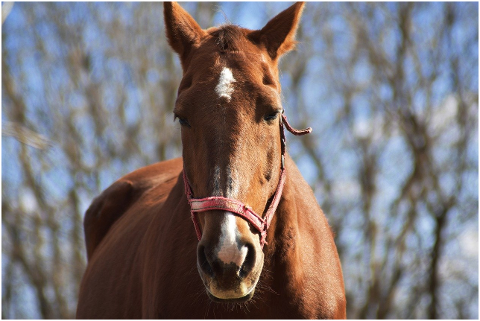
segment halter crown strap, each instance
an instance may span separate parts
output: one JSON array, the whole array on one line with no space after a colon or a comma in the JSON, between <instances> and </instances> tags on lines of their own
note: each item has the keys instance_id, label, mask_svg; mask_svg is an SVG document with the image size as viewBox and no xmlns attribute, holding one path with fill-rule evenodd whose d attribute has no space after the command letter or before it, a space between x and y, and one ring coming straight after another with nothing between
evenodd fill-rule
<instances>
[{"instance_id":1,"label":"halter crown strap","mask_svg":"<svg viewBox=\"0 0 480 321\"><path fill-rule=\"evenodd\" d=\"M284 113L284 109L282 112L282 116L283 122L289 132L296 136L302 136L311 133L313 129L311 127L307 127L306 129L301 130L297 130L292 127L289 123L285 114Z\"/></svg>"},{"instance_id":2,"label":"halter crown strap","mask_svg":"<svg viewBox=\"0 0 480 321\"><path fill-rule=\"evenodd\" d=\"M286 145L283 123L289 132L295 135L305 135L312 131L311 127L301 130L294 129L288 122L282 110L282 118L280 122L281 148L281 165L279 182L270 204L263 218L254 212L252 208L237 200L218 196L214 196L198 199L193 198L193 192L184 168L183 175L185 191L191 210L191 216L195 229L198 240L200 240L202 235L196 213L215 210L228 211L234 213L247 221L259 232L261 237L260 244L262 248L266 243L267 230L272 220L279 203L282 194L286 176L286 171L284 163L285 159Z\"/></svg>"}]
</instances>

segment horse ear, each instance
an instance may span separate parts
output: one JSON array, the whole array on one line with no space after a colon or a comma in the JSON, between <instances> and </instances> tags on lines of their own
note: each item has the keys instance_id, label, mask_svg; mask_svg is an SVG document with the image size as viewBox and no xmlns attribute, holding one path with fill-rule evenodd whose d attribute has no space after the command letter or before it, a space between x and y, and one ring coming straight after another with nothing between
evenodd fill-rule
<instances>
[{"instance_id":1,"label":"horse ear","mask_svg":"<svg viewBox=\"0 0 480 321\"><path fill-rule=\"evenodd\" d=\"M164 2L164 18L167 38L171 47L178 53L183 63L183 61L190 51L195 45L198 45L202 37L206 34L193 18L178 4L175 2Z\"/></svg>"},{"instance_id":2,"label":"horse ear","mask_svg":"<svg viewBox=\"0 0 480 321\"><path fill-rule=\"evenodd\" d=\"M272 59L274 59L293 49L296 43L295 36L297 28L305 3L303 2L297 2L279 14L268 22L261 30L257 30L249 34L249 38L255 43L264 45Z\"/></svg>"}]
</instances>

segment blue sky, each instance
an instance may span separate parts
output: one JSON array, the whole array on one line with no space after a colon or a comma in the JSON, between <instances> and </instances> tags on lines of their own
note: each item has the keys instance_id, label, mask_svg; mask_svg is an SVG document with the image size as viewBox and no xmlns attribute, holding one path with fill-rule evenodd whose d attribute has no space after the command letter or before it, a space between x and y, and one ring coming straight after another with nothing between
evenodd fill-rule
<instances>
[{"instance_id":1,"label":"blue sky","mask_svg":"<svg viewBox=\"0 0 480 321\"><path fill-rule=\"evenodd\" d=\"M365 88L352 100L353 128L338 117L346 100L337 89L329 73L332 63L327 54L330 48L339 58L348 58L354 41L350 26L341 14L343 4L329 3L329 8L338 14L327 17L322 22L330 26L334 36L331 48L319 35L313 43L299 43L297 52L290 53L284 60L285 66L292 64L308 50L313 50L314 55L308 59L305 76L298 92L292 92L290 74L281 74L285 110L294 128L306 116L318 142L318 153L325 165L326 177L334 182L334 202L338 208L354 205L348 224L353 233L339 235L339 239L346 244L358 242L362 235L354 230L363 224L358 206L360 189L357 179L358 156L353 135L374 134L377 146L387 145L377 165L381 174L378 178L379 193L372 204L379 221L388 226L389 219L386 215L393 198L398 194L399 185L412 170L413 163L404 139L398 134L398 128L392 127L387 136L380 130L387 114L378 111L380 107L371 105L371 96L377 94L387 102L393 94L388 86L374 87L367 85L377 71L373 70L365 57L361 58L350 75L343 66L334 66L340 75L356 84L366 82ZM44 38L53 57L61 56L65 49L49 23L38 23L32 31L25 21L25 11L29 3L15 5L3 28L3 47L13 53L19 52L7 61L19 81L27 106L27 117L35 126L39 133L47 137L56 130L45 94L53 88L67 88L70 82L66 71L53 60L45 60L35 49L34 31ZM132 124L143 117L140 104L143 94L132 76L131 65L117 57L106 59L104 49L109 46L109 41L102 30L98 30L94 24L86 24L82 45L91 53L91 62L94 66L91 80L123 78L127 84L128 100L124 107L127 121ZM55 145L45 152L28 149L34 157L45 157L50 166L46 172L39 164L32 163L51 204L62 199L75 181L85 181L89 185L96 185L92 177L71 177L64 151ZM291 3L243 3L239 9L238 3L218 3L221 10L214 17L214 24L225 23L225 14L231 22L252 29L262 28L270 16L288 7ZM478 42L469 46L465 45L466 40L471 38L472 30L478 30L478 4L458 4L463 13L475 9L477 13L476 26L467 19L460 20L455 27L452 48L442 48L445 52L455 54L455 48L469 48L460 69L465 74L473 68L477 71L465 90L478 94ZM11 137L2 136L2 169L3 195L13 202L20 203L23 196L28 203L31 193L23 195L21 167L17 158L10 156L19 154L19 143ZM438 114L446 117L428 118L431 123L435 120L446 145L455 133L448 125L455 115L455 102L448 99L452 92L450 74L446 71L435 84L432 100ZM316 188L316 195L321 205L325 202L324 183L318 180L318 173L313 161L304 151L300 138L287 134L288 147L306 180ZM418 41L431 40L437 30L433 27L443 14L444 3L429 3L416 12L413 19L418 32L414 34ZM100 192L121 176L141 166L142 160L132 157L125 163L113 159L110 168L99 168ZM303 22L305 35L314 35L322 29L311 18L323 4L307 3ZM70 8L66 21L73 23L82 19L86 9L86 3L62 3L55 6ZM93 145L96 141L91 119L79 117L77 125L84 138ZM378 9L369 23L373 35L381 33L389 19ZM394 55L399 34L392 30L385 35L383 47L388 55ZM424 74L433 72L432 49L426 48L419 53ZM59 114L66 115L76 109L80 110L86 98L79 94L70 97L70 108L58 109ZM127 24L132 23L135 4L115 4L122 9L116 11ZM478 188L478 169L465 180L470 183L459 196L472 195ZM419 91L413 98L414 110L421 114L426 102L426 92ZM110 21L116 17L108 4L96 4L103 20ZM478 163L478 138L469 143L467 156ZM151 69L148 74L149 82L156 83L167 77L161 70ZM93 163L92 145L81 146L83 162ZM451 149L440 145L435 152L439 162L451 156ZM412 61L406 61L405 70L408 85L415 84ZM81 210L85 211L94 195L81 190ZM110 87L106 86L106 109L116 109L116 97L107 94ZM419 223L423 231L430 232L433 222L426 216ZM452 173L448 172L441 178L447 189L453 185ZM141 148L154 154L154 144L143 140ZM169 157L180 156L181 150L172 146L168 152ZM115 133L106 131L104 141L115 140ZM5 103L3 101L2 122L11 121L5 112ZM192 13L196 4L184 3L183 7ZM390 2L387 6L393 13L398 4ZM430 242L429 233L425 233L425 242ZM368 5L361 4L358 9L365 10ZM163 25L163 19L158 16L158 23ZM47 78L44 72L46 67L50 73ZM300 96L304 105L298 106ZM478 225L478 219L471 224ZM173 117L165 120L173 122ZM335 213L326 213L334 217Z\"/></svg>"}]
</instances>

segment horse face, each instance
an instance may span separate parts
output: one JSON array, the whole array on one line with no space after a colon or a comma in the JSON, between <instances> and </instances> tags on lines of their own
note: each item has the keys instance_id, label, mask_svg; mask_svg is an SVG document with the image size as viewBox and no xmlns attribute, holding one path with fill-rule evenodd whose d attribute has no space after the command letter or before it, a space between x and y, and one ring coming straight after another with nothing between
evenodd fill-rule
<instances>
[{"instance_id":1,"label":"horse face","mask_svg":"<svg viewBox=\"0 0 480 321\"><path fill-rule=\"evenodd\" d=\"M267 64L261 61L252 62L248 57L238 53L231 56L216 53L206 61L214 61L210 64L203 62L204 68L196 69L186 76L194 78L189 88L184 88L179 92L175 112L183 123L182 130L183 155L185 171L196 198L219 196L240 201L250 207L257 213L263 214L278 184L281 163L280 120L281 107L279 92L274 84L263 85L264 71L268 72L268 77L272 78ZM210 295L215 299L244 300L252 296L263 266L263 255L258 232L252 229L247 221L227 211L210 211L197 214L202 236L198 246L197 258L199 272ZM202 60L200 55L192 60L192 66L197 65L197 59ZM203 75L212 75L207 79L196 81Z\"/></svg>"},{"instance_id":2,"label":"horse face","mask_svg":"<svg viewBox=\"0 0 480 321\"><path fill-rule=\"evenodd\" d=\"M165 19L168 39L171 45L180 56L184 74L179 90L174 112L182 127L182 136L184 169L196 199L214 196L237 200L250 207L260 215L265 212L278 184L281 164L280 115L282 110L278 77L277 62L280 55L293 47L293 37L303 4L295 4L270 21L262 30L254 31L231 26L202 30L190 16L178 5L165 3ZM197 249L197 268L210 297L217 301L245 301L252 297L263 267L264 259L259 233L245 220L227 210L198 213L199 226L203 234Z\"/></svg>"}]
</instances>

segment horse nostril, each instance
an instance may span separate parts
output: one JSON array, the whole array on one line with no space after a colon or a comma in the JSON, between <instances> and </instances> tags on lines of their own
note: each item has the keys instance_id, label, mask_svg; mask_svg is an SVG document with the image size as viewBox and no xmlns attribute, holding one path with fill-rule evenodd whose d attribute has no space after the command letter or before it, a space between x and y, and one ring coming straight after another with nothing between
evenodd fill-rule
<instances>
[{"instance_id":1,"label":"horse nostril","mask_svg":"<svg viewBox=\"0 0 480 321\"><path fill-rule=\"evenodd\" d=\"M246 277L252 270L254 268L256 255L254 247L250 244L246 244L245 246L247 249L247 253L245 257L244 261L239 271L239 277L242 279Z\"/></svg>"},{"instance_id":2,"label":"horse nostril","mask_svg":"<svg viewBox=\"0 0 480 321\"><path fill-rule=\"evenodd\" d=\"M212 267L208 259L207 258L206 250L205 246L199 246L198 249L197 258L199 266L203 272L211 277L215 276L214 275L214 272Z\"/></svg>"},{"instance_id":3,"label":"horse nostril","mask_svg":"<svg viewBox=\"0 0 480 321\"><path fill-rule=\"evenodd\" d=\"M255 247L251 244L247 243L242 246L240 251L239 251L233 256L218 256L218 253L214 253L206 246L199 244L197 252L197 260L199 271L206 276L213 278L224 278L235 277L235 276L241 280L247 277L255 267L256 259Z\"/></svg>"}]
</instances>

